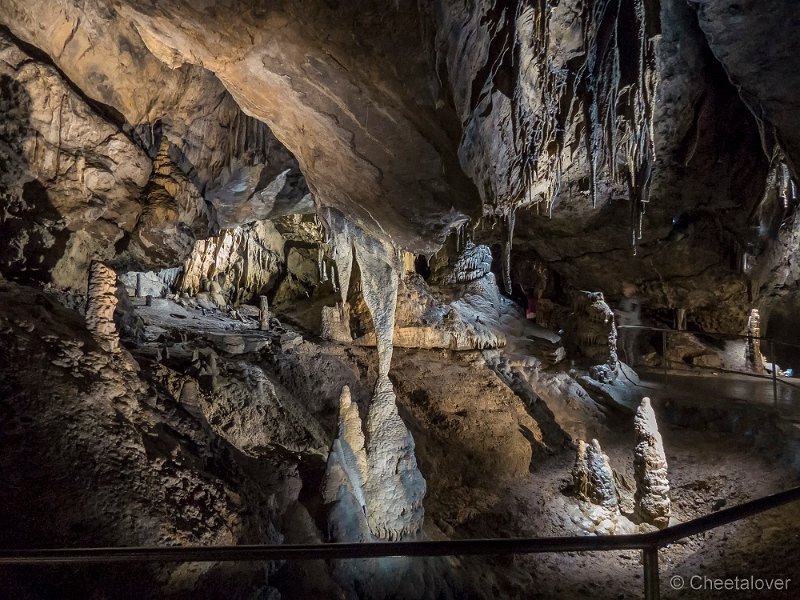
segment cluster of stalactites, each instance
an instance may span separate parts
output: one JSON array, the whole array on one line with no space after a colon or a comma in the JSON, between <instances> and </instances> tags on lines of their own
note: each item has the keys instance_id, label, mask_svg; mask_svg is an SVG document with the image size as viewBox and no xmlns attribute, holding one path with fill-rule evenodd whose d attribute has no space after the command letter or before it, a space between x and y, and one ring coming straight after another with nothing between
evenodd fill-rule
<instances>
[{"instance_id":1,"label":"cluster of stalactites","mask_svg":"<svg viewBox=\"0 0 800 600\"><path fill-rule=\"evenodd\" d=\"M598 180L604 176L617 183L627 185L631 199L631 237L633 253L642 234L642 217L648 202L652 166L655 159L653 140L653 110L657 82L654 34L659 24L648 21L643 0L593 0L586 2L572 2L558 14L562 20L566 11L580 12L572 26L580 29L581 43L567 50L559 46L564 41L551 39L558 28L550 26L557 7L547 0L517 3L514 40L516 57L529 57L531 67L514 89L514 136L516 168L521 185L512 202L516 206L543 202L549 214L562 188L562 168L561 157L567 130L581 131L589 162L592 203L598 205ZM621 56L630 54L636 52L636 66L633 72L623 68ZM532 188L540 181L548 182L547 193L533 197ZM635 30L621 26L626 12L635 19ZM577 69L573 67L575 57L583 58Z\"/></svg>"}]
</instances>

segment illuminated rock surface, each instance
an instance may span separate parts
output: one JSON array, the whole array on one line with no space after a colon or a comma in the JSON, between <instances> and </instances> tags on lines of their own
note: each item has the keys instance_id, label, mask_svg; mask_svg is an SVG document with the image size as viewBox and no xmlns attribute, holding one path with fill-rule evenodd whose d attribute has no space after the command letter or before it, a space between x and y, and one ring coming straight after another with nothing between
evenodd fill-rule
<instances>
[{"instance_id":1,"label":"illuminated rock surface","mask_svg":"<svg viewBox=\"0 0 800 600\"><path fill-rule=\"evenodd\" d=\"M795 388L780 380L777 419L770 380L739 381L728 372L799 368L793 344L800 333L798 170L800 155L800 65L792 32L800 22L800 9L794 0L740 0L365 1L0 0L0 471L0 547L48 547L350 542L621 534L692 519L797 483ZM2 569L7 597L470 598L634 597L640 594L639 555L618 554L269 563L172 563L40 572ZM662 549L662 574L784 572L797 579L797 518L779 510L737 525L736 544L711 535ZM636 286L643 325L681 330L666 337L642 331L632 360L617 348L623 282ZM778 343L751 344L713 333L744 334L756 313L760 335ZM577 494L566 481L577 450Z\"/></svg>"}]
</instances>

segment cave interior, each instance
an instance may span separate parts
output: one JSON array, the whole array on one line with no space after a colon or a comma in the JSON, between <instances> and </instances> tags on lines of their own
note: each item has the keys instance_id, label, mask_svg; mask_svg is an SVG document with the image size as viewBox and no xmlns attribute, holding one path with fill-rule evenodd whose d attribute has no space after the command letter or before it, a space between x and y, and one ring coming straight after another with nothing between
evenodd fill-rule
<instances>
[{"instance_id":1,"label":"cave interior","mask_svg":"<svg viewBox=\"0 0 800 600\"><path fill-rule=\"evenodd\" d=\"M299 560L156 561L25 564L11 559L37 549L335 544L640 535L660 532L800 485L800 192L800 55L791 32L800 29L800 4L793 0L85 0L0 0L0 473L0 593L7 598L177 598L286 599L641 598L644 554L637 550ZM660 592L647 598L795 598L800 581L800 527L795 506L788 504L666 545L658 550Z\"/></svg>"}]
</instances>

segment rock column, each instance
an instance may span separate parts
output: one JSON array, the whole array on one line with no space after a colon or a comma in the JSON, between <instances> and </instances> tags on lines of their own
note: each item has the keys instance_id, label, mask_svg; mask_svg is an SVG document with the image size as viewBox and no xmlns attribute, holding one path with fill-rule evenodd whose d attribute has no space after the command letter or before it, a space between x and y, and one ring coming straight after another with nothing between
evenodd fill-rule
<instances>
[{"instance_id":1,"label":"rock column","mask_svg":"<svg viewBox=\"0 0 800 600\"><path fill-rule=\"evenodd\" d=\"M635 498L637 514L641 520L661 528L668 526L671 510L671 504L669 496L669 483L667 475L667 463L663 447L663 443L649 398L645 397L637 410L634 420L636 443L634 451L634 469L636 481L636 489Z\"/></svg>"},{"instance_id":2,"label":"rock column","mask_svg":"<svg viewBox=\"0 0 800 600\"><path fill-rule=\"evenodd\" d=\"M90 266L88 285L86 313L85 317L87 328L97 339L101 346L109 352L119 352L119 337L114 320L114 314L118 300L116 296L116 285L117 279L115 271L99 261L93 261Z\"/></svg>"},{"instance_id":3,"label":"rock column","mask_svg":"<svg viewBox=\"0 0 800 600\"><path fill-rule=\"evenodd\" d=\"M259 329L263 331L269 330L269 320L270 318L268 305L268 301L267 296L260 296L259 321Z\"/></svg>"},{"instance_id":4,"label":"rock column","mask_svg":"<svg viewBox=\"0 0 800 600\"><path fill-rule=\"evenodd\" d=\"M579 498L611 510L617 510L619 502L614 479L614 475L607 456L602 450L598 441L594 438L589 445L579 439L576 462L572 472L574 488Z\"/></svg>"},{"instance_id":5,"label":"rock column","mask_svg":"<svg viewBox=\"0 0 800 600\"><path fill-rule=\"evenodd\" d=\"M763 359L760 348L760 315L758 309L752 309L748 320L746 349L745 350L747 367L756 372L763 372L764 368Z\"/></svg>"}]
</instances>

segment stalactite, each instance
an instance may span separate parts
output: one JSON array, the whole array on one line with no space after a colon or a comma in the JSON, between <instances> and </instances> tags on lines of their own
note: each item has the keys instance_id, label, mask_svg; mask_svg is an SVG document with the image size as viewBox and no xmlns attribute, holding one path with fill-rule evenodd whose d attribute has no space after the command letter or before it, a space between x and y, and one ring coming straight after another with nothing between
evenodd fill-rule
<instances>
[{"instance_id":1,"label":"stalactite","mask_svg":"<svg viewBox=\"0 0 800 600\"><path fill-rule=\"evenodd\" d=\"M627 185L630 191L632 243L642 238L643 217L649 197L650 173L655 158L653 146L653 107L656 88L655 49L651 30L657 29L657 23L648 23L644 0L593 0L574 5L582 12L583 42L583 62L571 69L557 61L564 58L554 54L550 36L554 2L548 0L517 3L515 49L518 56L524 53L531 67L527 79L518 83L512 96L515 161L512 171L517 174L518 188L507 200L513 206L542 203L549 216L561 188L561 155L564 148L564 132L569 129L581 131L588 161L590 197L595 208L600 202L601 179ZM622 54L632 50L638 54L635 69L624 70L621 61ZM547 183L547 192L534 197L531 188L543 181ZM633 28L623 23L631 12L635 21Z\"/></svg>"},{"instance_id":2,"label":"stalactite","mask_svg":"<svg viewBox=\"0 0 800 600\"><path fill-rule=\"evenodd\" d=\"M507 216L506 229L507 238L504 243L503 248L502 273L504 286L506 293L510 295L512 292L511 267L511 253L513 242L513 237L515 225L515 210L510 210Z\"/></svg>"}]
</instances>

